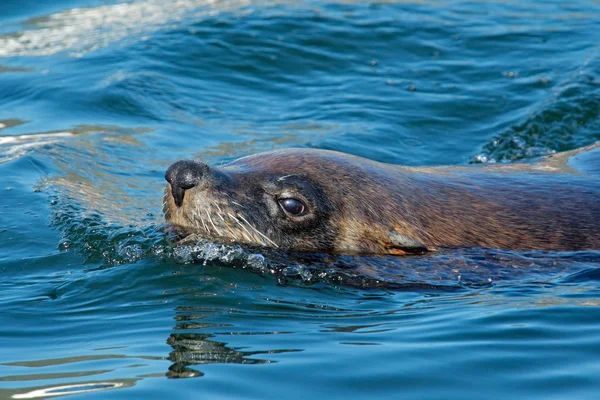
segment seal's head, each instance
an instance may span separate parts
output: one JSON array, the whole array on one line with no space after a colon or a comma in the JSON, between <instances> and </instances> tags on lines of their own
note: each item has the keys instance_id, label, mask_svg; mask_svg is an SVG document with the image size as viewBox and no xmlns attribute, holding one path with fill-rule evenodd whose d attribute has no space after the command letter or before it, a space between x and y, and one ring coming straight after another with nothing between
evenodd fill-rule
<instances>
[{"instance_id":1,"label":"seal's head","mask_svg":"<svg viewBox=\"0 0 600 400\"><path fill-rule=\"evenodd\" d=\"M233 241L298 251L317 251L342 253L401 254L426 252L426 247L399 228L386 223L381 214L391 211L383 209L386 186L385 171L373 162L331 151L301 149L284 149L241 158L218 168L213 168L199 161L179 161L170 166L164 176L168 182L164 198L164 214L168 222L191 233Z\"/></svg>"}]
</instances>

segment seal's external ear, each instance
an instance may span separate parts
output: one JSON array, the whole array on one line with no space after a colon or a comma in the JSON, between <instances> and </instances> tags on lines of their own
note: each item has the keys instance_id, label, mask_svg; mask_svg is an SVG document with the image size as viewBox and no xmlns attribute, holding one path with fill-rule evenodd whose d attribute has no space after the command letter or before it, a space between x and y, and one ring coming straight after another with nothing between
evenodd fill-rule
<instances>
[{"instance_id":1,"label":"seal's external ear","mask_svg":"<svg viewBox=\"0 0 600 400\"><path fill-rule=\"evenodd\" d=\"M415 254L424 254L428 252L428 249L426 245L420 242L405 235L401 234L395 230L390 230L388 236L389 246L387 249L390 254L398 255Z\"/></svg>"}]
</instances>

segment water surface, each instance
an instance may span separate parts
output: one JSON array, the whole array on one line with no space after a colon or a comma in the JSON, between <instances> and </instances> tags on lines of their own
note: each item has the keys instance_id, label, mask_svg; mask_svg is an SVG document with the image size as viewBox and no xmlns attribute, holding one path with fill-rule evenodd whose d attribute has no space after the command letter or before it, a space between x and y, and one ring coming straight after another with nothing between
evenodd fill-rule
<instances>
[{"instance_id":1,"label":"water surface","mask_svg":"<svg viewBox=\"0 0 600 400\"><path fill-rule=\"evenodd\" d=\"M256 249L206 243L182 248L169 243L160 227L164 170L176 159L197 158L216 164L259 151L285 147L310 147L337 150L399 165L466 164L470 162L516 162L600 141L600 4L596 1L399 1L395 2L234 0L140 0L134 1L64 0L49 2L7 0L0 5L0 305L0 399L69 395L73 398L330 398L501 399L596 398L599 388L600 252L515 252L485 249L455 249L421 257L340 257L272 253Z\"/></svg>"}]
</instances>

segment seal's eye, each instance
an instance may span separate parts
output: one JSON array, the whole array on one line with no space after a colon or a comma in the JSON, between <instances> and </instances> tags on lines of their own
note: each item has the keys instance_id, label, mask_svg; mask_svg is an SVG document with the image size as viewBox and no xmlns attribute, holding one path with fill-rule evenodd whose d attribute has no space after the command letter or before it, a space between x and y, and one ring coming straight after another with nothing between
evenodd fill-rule
<instances>
[{"instance_id":1,"label":"seal's eye","mask_svg":"<svg viewBox=\"0 0 600 400\"><path fill-rule=\"evenodd\" d=\"M278 200L279 204L284 211L288 214L295 217L304 215L307 211L307 207L300 200L292 198L283 198Z\"/></svg>"}]
</instances>

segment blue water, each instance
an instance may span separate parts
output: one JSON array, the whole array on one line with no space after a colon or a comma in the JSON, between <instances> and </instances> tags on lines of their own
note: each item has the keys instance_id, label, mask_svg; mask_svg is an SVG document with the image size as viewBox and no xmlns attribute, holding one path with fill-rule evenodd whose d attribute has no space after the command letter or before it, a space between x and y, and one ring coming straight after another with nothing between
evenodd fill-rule
<instances>
[{"instance_id":1,"label":"blue water","mask_svg":"<svg viewBox=\"0 0 600 400\"><path fill-rule=\"evenodd\" d=\"M313 147L343 151L381 161L407 165L465 164L471 162L513 162L580 147L600 140L600 2L524 1L281 2L269 0L109 0L2 1L0 12L0 399L68 394L70 398L237 398L596 399L600 388L600 251L570 253L459 249L418 257L340 257L274 254L265 251L205 243L188 247L170 244L160 227L164 170L176 159L199 158L214 164L259 151L284 147Z\"/></svg>"}]
</instances>

